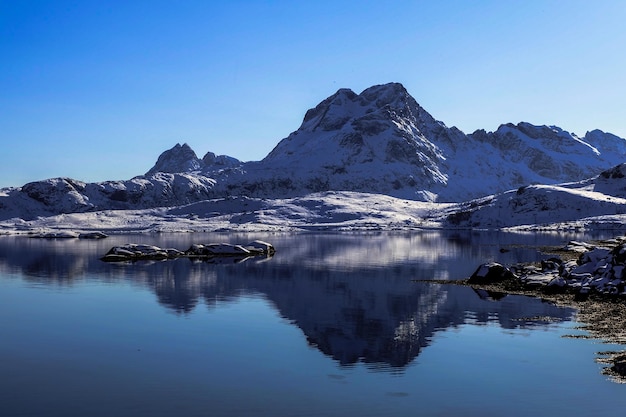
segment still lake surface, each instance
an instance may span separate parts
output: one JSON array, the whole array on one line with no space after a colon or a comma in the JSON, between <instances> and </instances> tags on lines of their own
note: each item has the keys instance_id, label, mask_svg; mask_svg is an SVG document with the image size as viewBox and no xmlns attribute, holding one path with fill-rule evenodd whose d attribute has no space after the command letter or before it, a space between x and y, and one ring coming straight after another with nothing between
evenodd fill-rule
<instances>
[{"instance_id":1,"label":"still lake surface","mask_svg":"<svg viewBox=\"0 0 626 417\"><path fill-rule=\"evenodd\" d=\"M591 340L561 337L579 334L574 311L527 297L509 296L494 301L465 287L425 283L414 280L467 278L481 262L495 260L506 264L543 258L532 246L564 243L570 239L591 237L576 235L423 232L417 233L327 234L190 234L113 236L102 241L37 239L0 237L0 416L498 416L558 415L563 416L621 416L626 408L626 386L609 381L595 361L598 351L624 348ZM185 250L191 243L245 243L258 238L269 242L278 249L275 257L217 264L182 260L110 264L98 260L111 246L129 243L146 243Z\"/></svg>"}]
</instances>

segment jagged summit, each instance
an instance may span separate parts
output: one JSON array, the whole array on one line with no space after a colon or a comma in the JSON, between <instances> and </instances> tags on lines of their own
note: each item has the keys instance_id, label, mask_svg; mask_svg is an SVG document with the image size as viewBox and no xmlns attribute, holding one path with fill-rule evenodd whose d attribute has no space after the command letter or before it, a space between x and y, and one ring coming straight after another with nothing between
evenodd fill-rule
<instances>
[{"instance_id":1,"label":"jagged summit","mask_svg":"<svg viewBox=\"0 0 626 417\"><path fill-rule=\"evenodd\" d=\"M344 88L340 89L334 94L323 101L314 108L307 110L303 122L298 131L307 131L311 132L319 130L328 131L342 129L349 120L362 118L373 113L379 113L379 117L390 120L405 117L412 117L424 124L436 123L435 119L423 109L400 83L389 83L368 88L358 95L351 90Z\"/></svg>"},{"instance_id":2,"label":"jagged summit","mask_svg":"<svg viewBox=\"0 0 626 417\"><path fill-rule=\"evenodd\" d=\"M196 154L187 143L181 144L177 143L174 147L162 153L159 157L156 163L145 175L151 175L158 172L171 173L175 173L196 171L200 169L202 165L202 161L198 158Z\"/></svg>"},{"instance_id":3,"label":"jagged summit","mask_svg":"<svg viewBox=\"0 0 626 417\"><path fill-rule=\"evenodd\" d=\"M459 130L450 130L420 107L400 83L392 83L368 88L358 95L348 89L341 89L315 107L307 112L300 128L281 141L261 162L255 173L264 184L258 186L250 185L252 189L267 192L277 191L281 187L289 194L295 194L296 190L322 191L356 189L393 195L402 193L413 198L425 199L421 192L436 183L445 183L446 179L441 169L445 159L440 148L428 140L427 136L442 136L441 142L445 145L454 136L463 136Z\"/></svg>"},{"instance_id":4,"label":"jagged summit","mask_svg":"<svg viewBox=\"0 0 626 417\"><path fill-rule=\"evenodd\" d=\"M441 150L428 141L425 136L447 129L443 123L437 121L418 104L398 82L368 88L358 95L348 89L341 89L314 108L308 111L300 128L278 144L262 162L269 164L277 164L283 167L291 166L324 167L331 171L321 175L341 175L347 168L355 165L408 163L419 169L413 173L407 171L401 174L405 177L413 175L421 178L426 171L439 177L437 165L442 161Z\"/></svg>"},{"instance_id":5,"label":"jagged summit","mask_svg":"<svg viewBox=\"0 0 626 417\"><path fill-rule=\"evenodd\" d=\"M230 156L224 155L217 155L212 152L207 152L203 158L202 161L204 165L203 169L206 170L229 168L241 165L241 161L237 159Z\"/></svg>"},{"instance_id":6,"label":"jagged summit","mask_svg":"<svg viewBox=\"0 0 626 417\"><path fill-rule=\"evenodd\" d=\"M242 163L235 158L225 155L217 155L212 152L207 152L203 158L199 159L196 154L186 142L182 145L179 143L172 148L162 153L159 157L156 163L145 175L150 176L159 172L166 173L182 173L200 171L212 171L218 169L237 166Z\"/></svg>"}]
</instances>

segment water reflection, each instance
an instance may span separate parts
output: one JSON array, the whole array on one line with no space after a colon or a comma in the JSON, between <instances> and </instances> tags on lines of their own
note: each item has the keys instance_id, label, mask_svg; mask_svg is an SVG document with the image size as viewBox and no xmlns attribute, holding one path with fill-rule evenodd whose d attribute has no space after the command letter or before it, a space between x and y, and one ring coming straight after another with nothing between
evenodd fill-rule
<instances>
[{"instance_id":1,"label":"water reflection","mask_svg":"<svg viewBox=\"0 0 626 417\"><path fill-rule=\"evenodd\" d=\"M238 298L243 294L260 293L273 304L282 317L300 328L309 343L342 365L349 365L361 362L377 367L401 369L415 359L437 331L470 322L478 324L496 323L505 328L531 327L572 318L573 310L554 306L533 298L508 296L501 299L463 287L415 282L414 279L453 279L467 277L478 264L486 260L498 260L505 263L536 258L541 255L525 245L561 243L562 236L544 236L539 243L537 235L518 235L467 233L445 234L431 232L422 234L312 235L288 235L260 236L274 244L278 251L273 259L251 258L233 265L218 265L181 259L158 262L139 262L132 264L112 264L101 262L98 258L114 245L133 242L185 249L188 244L222 240L234 243L248 241L252 237L183 235L148 237L117 237L101 241L45 241L22 238L0 238L0 272L18 274L28 281L45 285L71 285L80 281L130 282L153 291L161 305L177 314L187 314L203 304L212 309L216 303ZM499 250L507 246L505 254Z\"/></svg>"}]
</instances>

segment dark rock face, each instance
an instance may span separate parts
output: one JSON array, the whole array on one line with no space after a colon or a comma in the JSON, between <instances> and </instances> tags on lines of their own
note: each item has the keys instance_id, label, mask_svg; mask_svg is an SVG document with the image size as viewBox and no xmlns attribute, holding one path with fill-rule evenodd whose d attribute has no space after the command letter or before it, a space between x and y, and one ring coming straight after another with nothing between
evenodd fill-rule
<instances>
[{"instance_id":1,"label":"dark rock face","mask_svg":"<svg viewBox=\"0 0 626 417\"><path fill-rule=\"evenodd\" d=\"M589 183L593 186L593 190L599 192L609 195L622 198L626 198L626 164L621 164L604 171L597 177L590 180Z\"/></svg>"},{"instance_id":2,"label":"dark rock face","mask_svg":"<svg viewBox=\"0 0 626 417\"><path fill-rule=\"evenodd\" d=\"M626 354L624 354L617 356L614 360L614 362L610 369L615 373L623 377L626 377Z\"/></svg>"},{"instance_id":3,"label":"dark rock face","mask_svg":"<svg viewBox=\"0 0 626 417\"><path fill-rule=\"evenodd\" d=\"M600 174L601 177L607 179L621 179L626 177L626 164L621 164L608 170L604 171Z\"/></svg>"}]
</instances>

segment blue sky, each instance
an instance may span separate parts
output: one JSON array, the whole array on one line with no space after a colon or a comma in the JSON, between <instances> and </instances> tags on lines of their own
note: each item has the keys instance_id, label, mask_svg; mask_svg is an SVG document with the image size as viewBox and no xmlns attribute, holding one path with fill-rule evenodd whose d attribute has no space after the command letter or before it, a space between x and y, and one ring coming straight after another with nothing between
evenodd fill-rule
<instances>
[{"instance_id":1,"label":"blue sky","mask_svg":"<svg viewBox=\"0 0 626 417\"><path fill-rule=\"evenodd\" d=\"M494 130L502 123L525 121L536 124L552 124L581 135L595 127L626 138L626 3L622 1L535 0L515 1L225 1L72 1L0 0L0 187L21 185L29 181L62 176L88 181L130 178L148 171L161 152L186 141L201 158L208 150L246 160L260 160L283 138L299 127L306 110L344 86L358 93L371 85L400 81L425 109L436 118L469 133L479 128Z\"/></svg>"}]
</instances>

